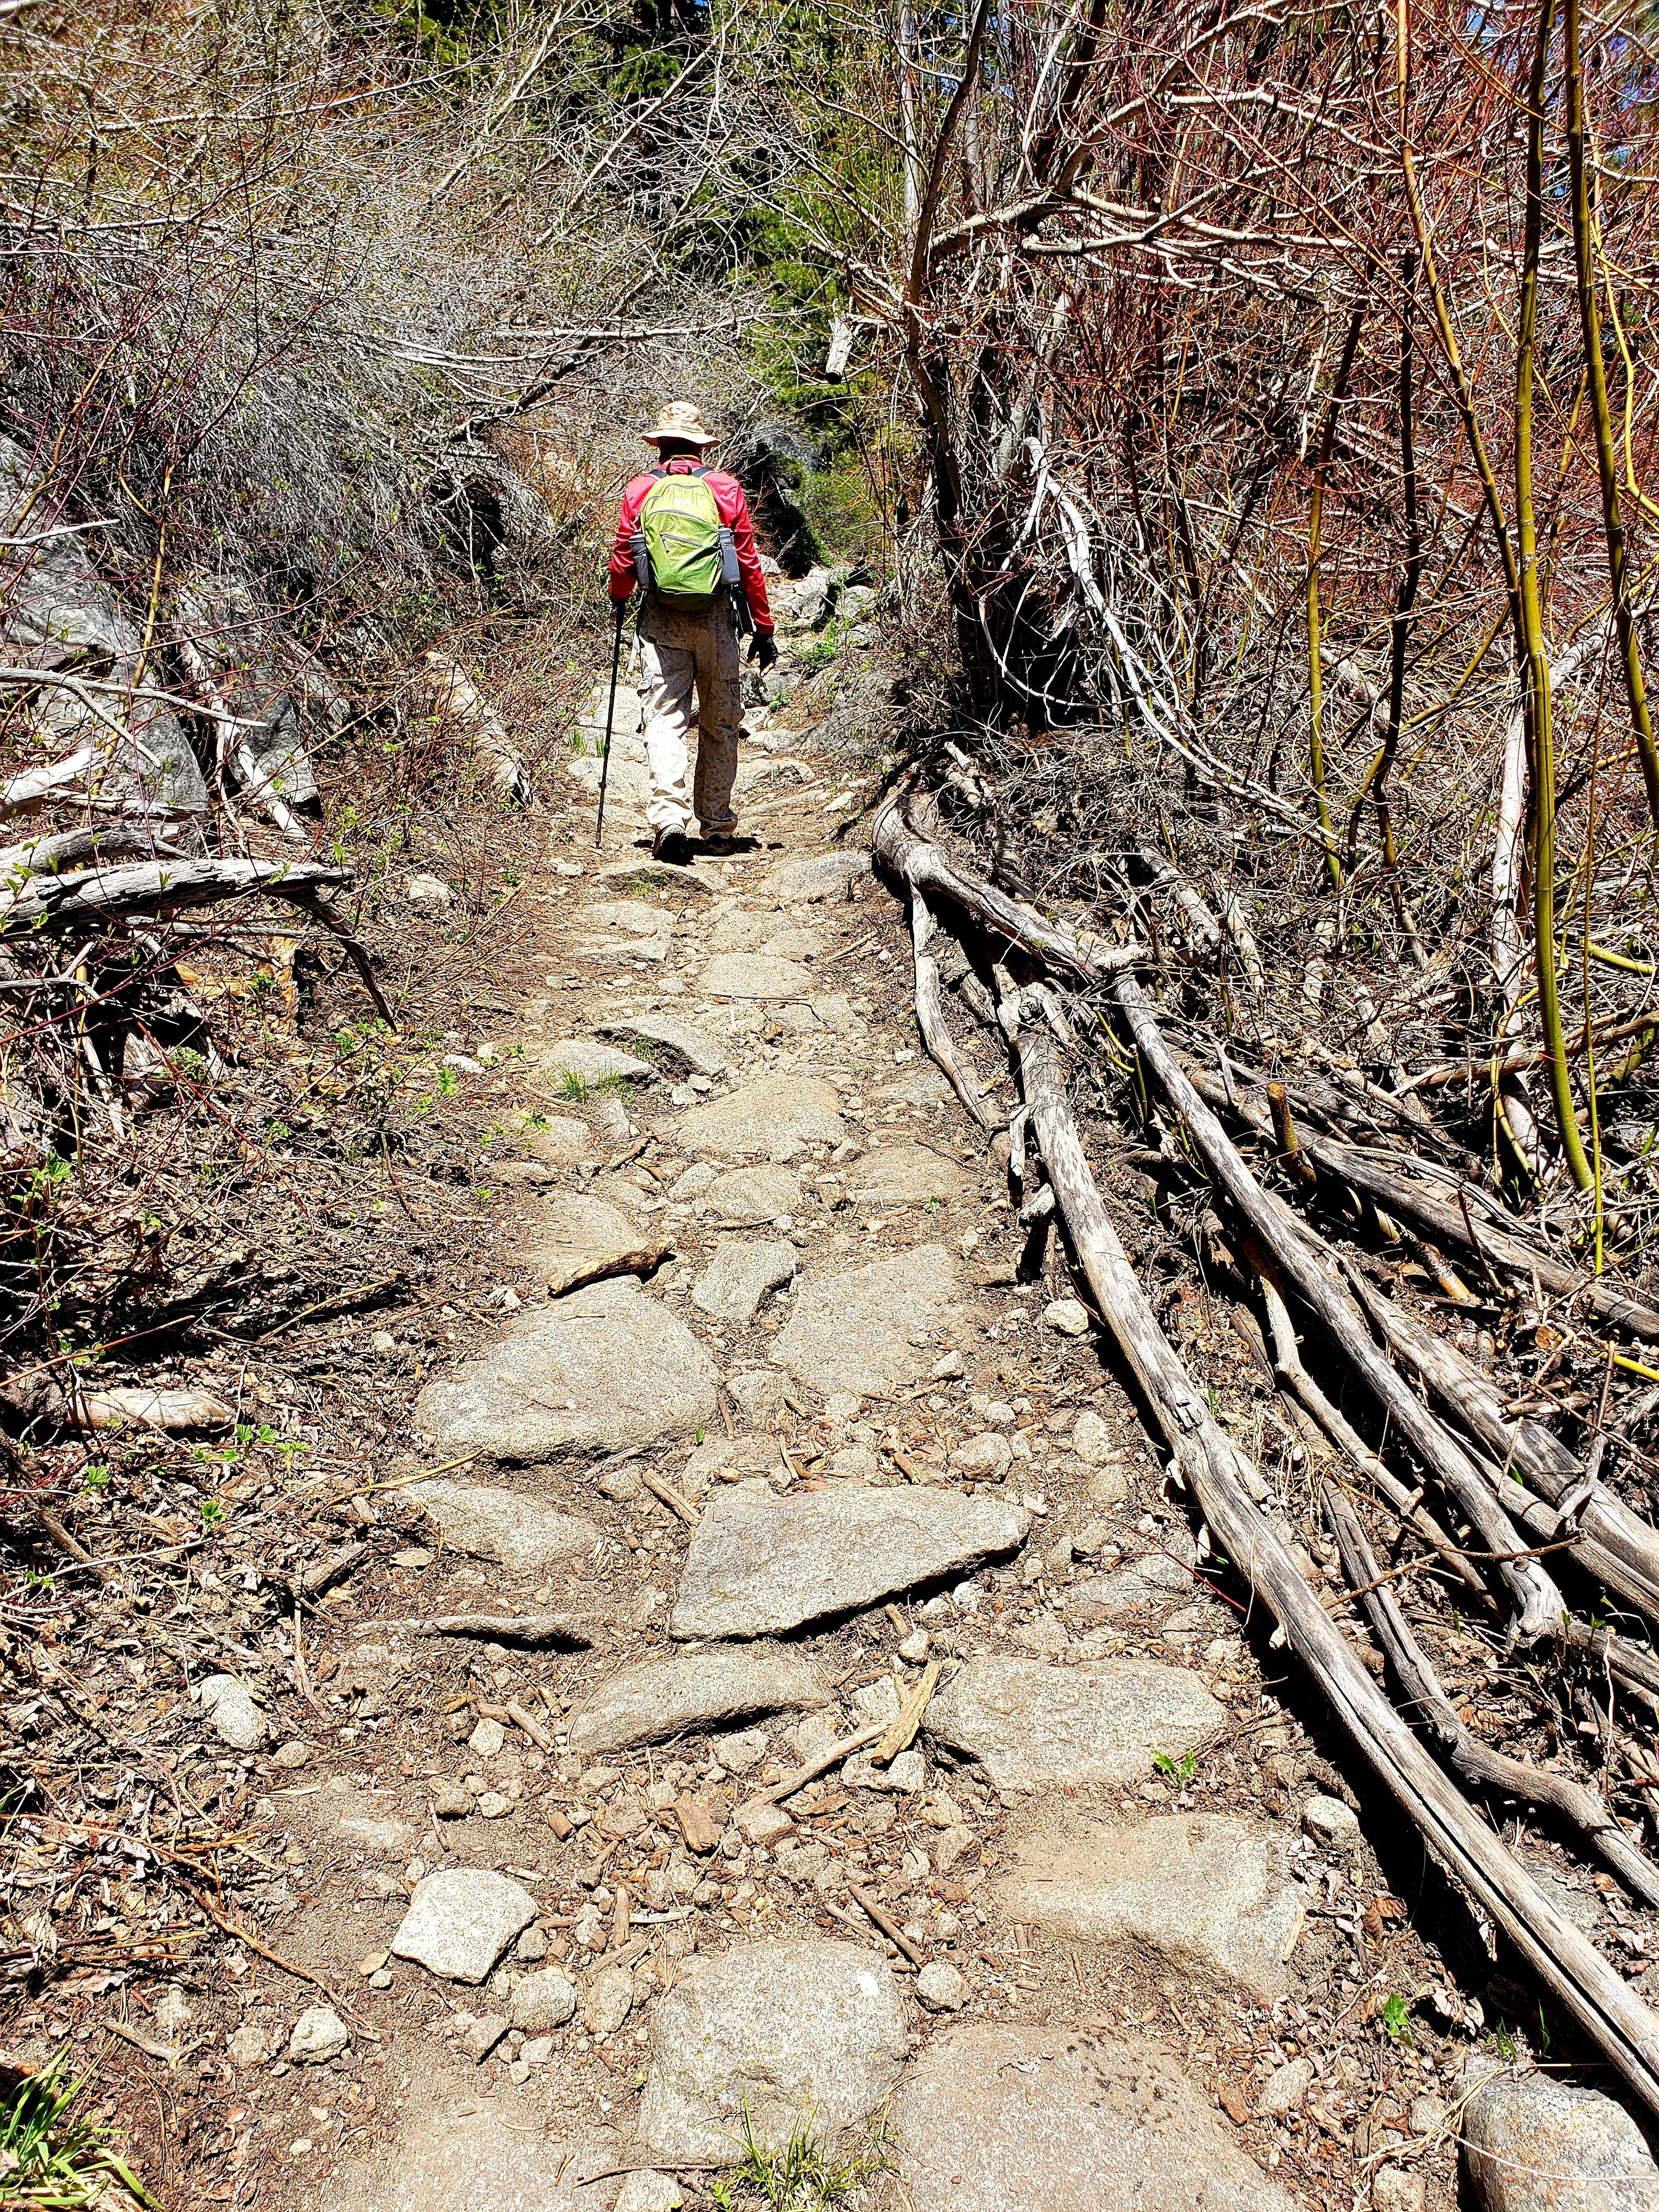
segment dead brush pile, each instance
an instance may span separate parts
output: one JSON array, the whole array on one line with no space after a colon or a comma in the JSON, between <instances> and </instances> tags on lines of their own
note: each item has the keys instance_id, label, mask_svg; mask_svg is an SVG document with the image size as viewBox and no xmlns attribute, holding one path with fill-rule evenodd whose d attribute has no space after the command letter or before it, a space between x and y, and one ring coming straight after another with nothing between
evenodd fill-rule
<instances>
[{"instance_id":1,"label":"dead brush pile","mask_svg":"<svg viewBox=\"0 0 1659 2212\"><path fill-rule=\"evenodd\" d=\"M1283 9L975 12L881 46L873 16L842 17L848 99L893 149L886 171L854 193L827 181L810 221L846 272L849 319L921 426L932 538L902 569L919 636L948 608L959 675L921 716L911 781L878 816L876 848L911 897L920 1018L971 1112L986 1112L959 1039L976 1026L1018 1069L1009 1152L1035 1266L1059 1226L1082 1297L1115 1342L1229 1576L1260 1601L1472 1906L1483 1941L1537 1978L1552 2005L1659 2112L1659 2028L1640 1999L1654 1940L1659 1541L1649 1513L1659 1432L1659 1279L1653 1244L1654 854L1659 784L1650 709L1652 191L1654 55L1640 23L1543 3L1498 21L1429 7L1363 18ZM1514 1848L1532 1830L1603 1863L1625 1918L1606 1954L1562 1921ZM788 128L813 140L804 93Z\"/></svg>"}]
</instances>

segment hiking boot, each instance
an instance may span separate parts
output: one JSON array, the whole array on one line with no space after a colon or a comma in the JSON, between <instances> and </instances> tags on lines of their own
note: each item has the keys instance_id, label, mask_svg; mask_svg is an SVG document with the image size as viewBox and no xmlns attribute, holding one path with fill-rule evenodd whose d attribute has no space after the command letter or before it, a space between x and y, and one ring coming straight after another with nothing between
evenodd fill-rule
<instances>
[{"instance_id":1,"label":"hiking boot","mask_svg":"<svg viewBox=\"0 0 1659 2212\"><path fill-rule=\"evenodd\" d=\"M736 824L732 823L724 828L705 832L701 842L708 854L717 857L729 855L747 841L741 837Z\"/></svg>"},{"instance_id":2,"label":"hiking boot","mask_svg":"<svg viewBox=\"0 0 1659 2212\"><path fill-rule=\"evenodd\" d=\"M683 866L690 865L692 856L689 842L684 830L677 829L658 830L653 838L653 858L672 866Z\"/></svg>"}]
</instances>

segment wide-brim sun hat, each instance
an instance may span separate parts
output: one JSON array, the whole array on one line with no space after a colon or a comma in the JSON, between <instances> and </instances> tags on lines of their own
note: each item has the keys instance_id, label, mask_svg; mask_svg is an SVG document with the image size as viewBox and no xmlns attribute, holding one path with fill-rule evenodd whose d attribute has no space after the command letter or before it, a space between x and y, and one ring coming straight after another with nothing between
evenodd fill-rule
<instances>
[{"instance_id":1,"label":"wide-brim sun hat","mask_svg":"<svg viewBox=\"0 0 1659 2212\"><path fill-rule=\"evenodd\" d=\"M654 425L641 433L645 441L655 445L670 441L697 445L705 447L719 443L718 435L708 429L698 409L690 402L673 402L661 410Z\"/></svg>"}]
</instances>

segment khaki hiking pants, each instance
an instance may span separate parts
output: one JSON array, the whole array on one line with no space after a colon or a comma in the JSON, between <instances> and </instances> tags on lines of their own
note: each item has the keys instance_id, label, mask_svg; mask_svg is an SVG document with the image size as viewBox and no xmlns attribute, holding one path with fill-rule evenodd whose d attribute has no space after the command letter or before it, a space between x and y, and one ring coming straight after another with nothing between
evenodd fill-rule
<instances>
[{"instance_id":1,"label":"khaki hiking pants","mask_svg":"<svg viewBox=\"0 0 1659 2212\"><path fill-rule=\"evenodd\" d=\"M731 606L720 602L706 614L688 614L646 600L638 619L644 735L652 785L647 819L653 831L686 830L694 813L705 835L726 834L736 823L732 798L737 769L741 721L739 646ZM693 791L689 795L686 784L694 685L696 696L697 753Z\"/></svg>"}]
</instances>

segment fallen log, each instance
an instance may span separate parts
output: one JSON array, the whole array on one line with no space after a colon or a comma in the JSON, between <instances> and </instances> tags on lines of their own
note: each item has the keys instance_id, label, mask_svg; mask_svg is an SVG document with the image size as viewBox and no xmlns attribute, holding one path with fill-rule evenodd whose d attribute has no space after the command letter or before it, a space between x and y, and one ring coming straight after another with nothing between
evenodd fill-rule
<instances>
[{"instance_id":1,"label":"fallen log","mask_svg":"<svg viewBox=\"0 0 1659 2212\"><path fill-rule=\"evenodd\" d=\"M190 908L257 893L314 909L324 892L350 884L353 872L348 867L321 862L266 861L233 857L218 859L172 859L30 876L0 916L0 938L56 933L115 918L167 916Z\"/></svg>"},{"instance_id":2,"label":"fallen log","mask_svg":"<svg viewBox=\"0 0 1659 2212\"><path fill-rule=\"evenodd\" d=\"M0 904L0 939L51 934L89 924L99 927L115 920L169 918L182 911L253 894L282 898L306 911L341 943L388 1029L397 1026L363 945L331 910L325 895L353 881L351 868L320 862L265 861L239 858L196 859L169 857L136 864L29 876L8 904Z\"/></svg>"},{"instance_id":3,"label":"fallen log","mask_svg":"<svg viewBox=\"0 0 1659 2212\"><path fill-rule=\"evenodd\" d=\"M1597 1279L1510 1235L1487 1219L1475 1226L1474 1212L1490 1216L1492 1194L1475 1187L1466 1193L1471 1205L1467 1217L1461 1205L1449 1204L1403 1174L1380 1165L1363 1149L1318 1133L1304 1131L1301 1146L1322 1170L1393 1213L1402 1215L1443 1243L1448 1242L1528 1283L1534 1276L1540 1288L1557 1297L1581 1302L1604 1320L1643 1340L1659 1343L1659 1314ZM1267 1134L1270 1126L1264 1106L1258 1109L1255 1101L1227 1097L1217 1080L1194 1070L1190 1078L1194 1089L1212 1104L1226 1104ZM1408 1155L1400 1154L1401 1166L1408 1165Z\"/></svg>"},{"instance_id":4,"label":"fallen log","mask_svg":"<svg viewBox=\"0 0 1659 2212\"><path fill-rule=\"evenodd\" d=\"M1462 1884L1651 2112L1659 2115L1659 2019L1638 2000L1583 1934L1565 1917L1458 1792L1371 1678L1304 1579L1283 1539L1255 1501L1261 1478L1233 1440L1209 1417L1206 1403L1161 1331L1108 1217L1085 1158L1054 1066L1052 1043L1042 1029L1023 1032L1018 1048L1027 1103L1073 1247L1103 1317L1145 1390L1147 1407L1191 1490L1211 1534L1271 1612L1361 1753L1421 1832L1437 1861Z\"/></svg>"},{"instance_id":5,"label":"fallen log","mask_svg":"<svg viewBox=\"0 0 1659 2212\"><path fill-rule=\"evenodd\" d=\"M522 800L526 794L522 763L502 724L457 663L441 652L432 650L423 654L424 665L433 679L434 717L455 723L470 738L475 756L483 762L499 796L504 799Z\"/></svg>"},{"instance_id":6,"label":"fallen log","mask_svg":"<svg viewBox=\"0 0 1659 2212\"><path fill-rule=\"evenodd\" d=\"M910 890L915 1006L918 1024L929 1053L951 1083L965 1109L981 1127L990 1127L990 1119L976 1086L962 1070L942 1009L939 972L937 961L927 949L933 925L932 913L921 891L913 884Z\"/></svg>"},{"instance_id":7,"label":"fallen log","mask_svg":"<svg viewBox=\"0 0 1659 2212\"><path fill-rule=\"evenodd\" d=\"M935 844L915 830L904 817L902 792L895 792L881 803L871 824L872 851L910 890L935 891L960 906L1008 944L1017 945L1045 965L1086 981L1097 981L1146 958L1143 948L1133 943L1120 946L1079 934L1052 922L948 860Z\"/></svg>"},{"instance_id":8,"label":"fallen log","mask_svg":"<svg viewBox=\"0 0 1659 2212\"><path fill-rule=\"evenodd\" d=\"M1367 1445L1304 1368L1291 1316L1269 1272L1259 1274L1273 1339L1273 1364L1276 1378L1362 1474L1380 1491L1390 1507L1430 1543L1445 1563L1484 1603L1490 1596L1474 1565L1407 1486Z\"/></svg>"},{"instance_id":9,"label":"fallen log","mask_svg":"<svg viewBox=\"0 0 1659 2212\"><path fill-rule=\"evenodd\" d=\"M1181 1069L1163 1036L1146 996L1132 976L1119 975L1113 988L1144 1063L1184 1124L1216 1181L1258 1237L1279 1277L1316 1317L1395 1428L1402 1433L1483 1539L1517 1606L1516 1632L1528 1643L1552 1634L1568 1609L1559 1589L1501 1505L1484 1470L1396 1371L1376 1346L1358 1306L1310 1249L1305 1227L1255 1177L1216 1117Z\"/></svg>"}]
</instances>

